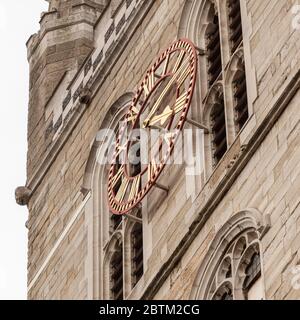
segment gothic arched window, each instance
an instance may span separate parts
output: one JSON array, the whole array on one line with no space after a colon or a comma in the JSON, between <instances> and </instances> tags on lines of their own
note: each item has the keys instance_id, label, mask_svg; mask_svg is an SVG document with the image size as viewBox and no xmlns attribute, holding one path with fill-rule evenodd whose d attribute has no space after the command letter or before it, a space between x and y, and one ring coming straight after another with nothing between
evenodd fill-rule
<instances>
[{"instance_id":1,"label":"gothic arched window","mask_svg":"<svg viewBox=\"0 0 300 320\"><path fill-rule=\"evenodd\" d=\"M239 73L236 74L233 81L232 86L233 90L234 102L233 100L234 106L234 118L236 133L238 133L242 128L246 122L249 116L247 96L246 79L244 62L242 61L242 65Z\"/></svg>"},{"instance_id":2,"label":"gothic arched window","mask_svg":"<svg viewBox=\"0 0 300 320\"><path fill-rule=\"evenodd\" d=\"M258 237L254 230L249 230L241 234L232 242L220 261L215 274L211 280L209 292L207 298L217 300L247 299L249 298L249 292L254 292L253 289L257 286L256 293L252 294L250 298L262 299L260 250L259 248Z\"/></svg>"},{"instance_id":3,"label":"gothic arched window","mask_svg":"<svg viewBox=\"0 0 300 320\"><path fill-rule=\"evenodd\" d=\"M260 250L258 236L257 232L253 229L249 229L238 235L232 242L228 244L227 248L221 256L219 261L216 265L209 281L207 284L205 299L210 300L250 300L263 299L263 287L261 275L261 269Z\"/></svg>"},{"instance_id":4,"label":"gothic arched window","mask_svg":"<svg viewBox=\"0 0 300 320\"><path fill-rule=\"evenodd\" d=\"M221 159L234 142L252 114L252 106L248 100L248 96L253 100L253 91L248 95L247 81L249 77L246 73L249 67L244 58L244 42L243 21L246 5L241 0L190 0L186 5L181 20L179 31L179 37L186 37L191 39L199 49L199 85L196 91L197 99L197 111L194 112L199 120L204 122L205 126L210 129L210 133L205 136L205 148L212 150L212 156L205 159L206 179L210 176ZM218 108L211 103L215 100L211 98L214 86L222 85L223 99L218 100ZM250 75L254 80L254 74Z\"/></svg>"},{"instance_id":5,"label":"gothic arched window","mask_svg":"<svg viewBox=\"0 0 300 320\"><path fill-rule=\"evenodd\" d=\"M262 257L260 240L269 227L268 220L265 221L261 213L253 209L249 209L238 213L230 218L219 230L216 234L203 259L192 288L191 299L208 300L262 300L265 296L263 278Z\"/></svg>"}]
</instances>

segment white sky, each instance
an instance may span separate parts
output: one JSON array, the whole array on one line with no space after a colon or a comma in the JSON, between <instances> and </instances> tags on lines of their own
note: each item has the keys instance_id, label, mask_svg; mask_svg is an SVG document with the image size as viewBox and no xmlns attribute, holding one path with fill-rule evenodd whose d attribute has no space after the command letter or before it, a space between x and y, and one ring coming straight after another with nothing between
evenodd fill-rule
<instances>
[{"instance_id":1,"label":"white sky","mask_svg":"<svg viewBox=\"0 0 300 320\"><path fill-rule=\"evenodd\" d=\"M25 44L30 35L38 31L40 13L47 10L48 3L44 0L0 0L0 38L1 42L0 59L0 142L1 149L0 164L0 201L1 205L0 216L0 300L7 299L26 299L27 257L27 235L25 225L28 216L27 208L17 206L14 199L14 191L16 187L24 185L26 180L26 156L27 144L26 140L27 122L28 87L28 68Z\"/></svg>"}]
</instances>

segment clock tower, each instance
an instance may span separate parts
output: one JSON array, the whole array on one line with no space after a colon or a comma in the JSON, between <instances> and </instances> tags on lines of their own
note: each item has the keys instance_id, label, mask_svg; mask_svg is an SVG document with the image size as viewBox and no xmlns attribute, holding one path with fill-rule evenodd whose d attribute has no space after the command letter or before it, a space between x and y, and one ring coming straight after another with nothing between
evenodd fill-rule
<instances>
[{"instance_id":1,"label":"clock tower","mask_svg":"<svg viewBox=\"0 0 300 320\"><path fill-rule=\"evenodd\" d=\"M15 191L17 203L28 206L28 299L199 299L216 300L299 299L300 211L300 114L299 110L300 88L299 30L294 29L294 1L257 0L248 1L238 0L49 0L49 10L41 14L40 30L27 41L30 74L27 181Z\"/></svg>"}]
</instances>

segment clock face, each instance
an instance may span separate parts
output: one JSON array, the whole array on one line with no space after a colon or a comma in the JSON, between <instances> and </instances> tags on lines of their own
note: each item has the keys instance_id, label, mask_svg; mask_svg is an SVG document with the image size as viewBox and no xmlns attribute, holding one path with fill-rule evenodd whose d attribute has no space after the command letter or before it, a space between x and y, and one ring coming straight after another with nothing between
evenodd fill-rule
<instances>
[{"instance_id":1,"label":"clock face","mask_svg":"<svg viewBox=\"0 0 300 320\"><path fill-rule=\"evenodd\" d=\"M136 207L157 183L160 176L174 150L175 143L185 123L191 103L195 85L197 69L197 56L195 47L189 40L183 39L174 43L162 54L148 71L136 93L118 131L116 144L113 159L113 163L110 168L108 180L108 200L111 212L118 215L127 213Z\"/></svg>"}]
</instances>

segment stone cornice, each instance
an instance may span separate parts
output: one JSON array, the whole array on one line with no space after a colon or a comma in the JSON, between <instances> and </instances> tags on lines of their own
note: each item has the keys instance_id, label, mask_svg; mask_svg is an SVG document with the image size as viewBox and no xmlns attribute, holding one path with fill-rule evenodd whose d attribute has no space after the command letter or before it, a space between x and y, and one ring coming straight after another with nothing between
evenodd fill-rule
<instances>
[{"instance_id":1,"label":"stone cornice","mask_svg":"<svg viewBox=\"0 0 300 320\"><path fill-rule=\"evenodd\" d=\"M227 172L220 183L215 188L209 199L201 209L197 217L191 225L188 231L182 239L172 254L164 264L160 268L153 279L146 285L143 293L141 299L148 300L152 300L162 285L182 258L207 221L226 194L237 179L240 174L269 133L275 123L279 118L295 95L300 87L300 70L297 73L288 84L283 92L268 114L257 128L237 160ZM267 229L263 232L263 236L267 230Z\"/></svg>"}]
</instances>

